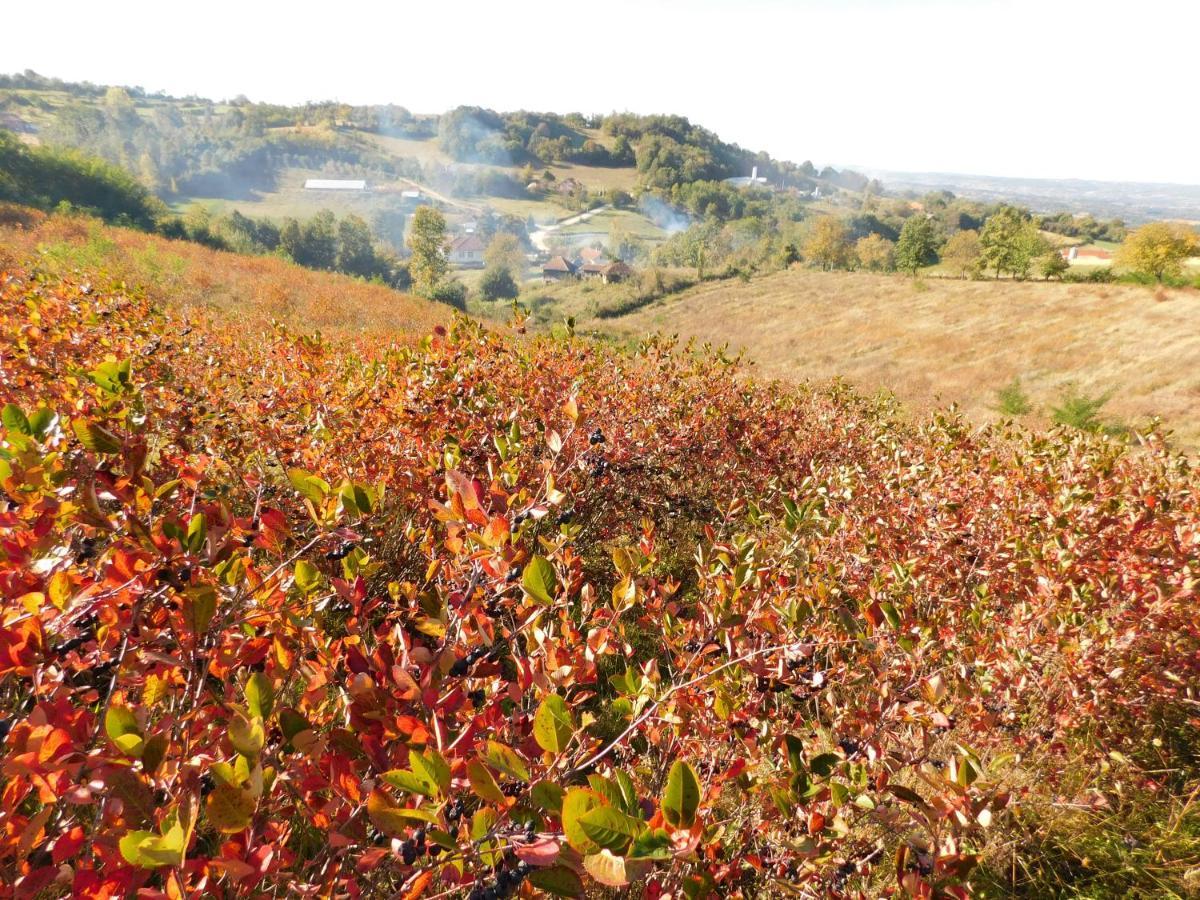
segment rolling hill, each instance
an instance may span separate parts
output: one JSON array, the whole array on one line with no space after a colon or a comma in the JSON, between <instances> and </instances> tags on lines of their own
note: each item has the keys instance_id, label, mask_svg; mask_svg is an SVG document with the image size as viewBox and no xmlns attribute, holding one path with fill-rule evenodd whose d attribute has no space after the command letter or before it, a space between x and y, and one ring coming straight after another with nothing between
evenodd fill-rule
<instances>
[{"instance_id":1,"label":"rolling hill","mask_svg":"<svg viewBox=\"0 0 1200 900\"><path fill-rule=\"evenodd\" d=\"M625 317L597 321L594 326L631 339L656 331L745 351L763 376L793 379L844 377L865 390L891 389L906 404L921 411L955 401L976 421L996 419L997 392L1018 377L1036 407L1034 420L1042 420L1073 386L1089 397L1112 394L1103 414L1133 425L1159 415L1183 446L1200 446L1200 338L1194 326L1200 307L1200 293L1194 289L1152 289L1135 285L1054 284L1045 282L967 281L807 270L799 268L755 278L714 282L659 301Z\"/></svg>"}]
</instances>

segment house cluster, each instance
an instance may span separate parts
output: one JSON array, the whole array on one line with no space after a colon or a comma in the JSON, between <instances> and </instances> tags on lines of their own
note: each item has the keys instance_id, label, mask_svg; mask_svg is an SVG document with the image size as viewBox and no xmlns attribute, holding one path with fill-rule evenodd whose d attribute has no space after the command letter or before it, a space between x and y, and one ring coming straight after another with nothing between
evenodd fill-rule
<instances>
[{"instance_id":1,"label":"house cluster","mask_svg":"<svg viewBox=\"0 0 1200 900\"><path fill-rule=\"evenodd\" d=\"M627 280L633 275L633 269L621 260L609 260L600 249L584 247L574 258L568 259L562 255L554 256L542 266L543 281L547 283L568 279L599 280L606 284L617 283Z\"/></svg>"}]
</instances>

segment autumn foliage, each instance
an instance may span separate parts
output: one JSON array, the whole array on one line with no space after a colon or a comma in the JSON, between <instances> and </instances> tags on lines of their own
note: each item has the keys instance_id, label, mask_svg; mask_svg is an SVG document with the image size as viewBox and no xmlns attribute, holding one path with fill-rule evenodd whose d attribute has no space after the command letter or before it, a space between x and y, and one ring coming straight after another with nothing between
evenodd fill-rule
<instances>
[{"instance_id":1,"label":"autumn foliage","mask_svg":"<svg viewBox=\"0 0 1200 900\"><path fill-rule=\"evenodd\" d=\"M976 431L949 414L909 427L886 405L835 387L808 390L753 383L728 364L654 341L629 354L574 339L510 338L461 319L416 341L324 339L161 307L97 272L59 277L16 264L0 276L0 587L0 713L4 714L0 862L19 896L579 896L632 883L643 896L968 896L977 870L1040 795L1109 803L1118 773L1152 791L1181 791L1193 776L1200 638L1195 612L1200 528L1193 472L1151 437L1134 453L1093 438Z\"/></svg>"}]
</instances>

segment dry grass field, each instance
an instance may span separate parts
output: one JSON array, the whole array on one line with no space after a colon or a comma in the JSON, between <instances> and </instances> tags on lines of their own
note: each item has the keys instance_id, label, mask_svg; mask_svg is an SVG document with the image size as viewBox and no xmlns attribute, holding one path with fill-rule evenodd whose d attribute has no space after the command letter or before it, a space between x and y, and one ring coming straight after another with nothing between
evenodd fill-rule
<instances>
[{"instance_id":1,"label":"dry grass field","mask_svg":"<svg viewBox=\"0 0 1200 900\"><path fill-rule=\"evenodd\" d=\"M1072 386L1088 396L1112 393L1101 414L1104 419L1136 426L1152 415L1161 416L1181 446L1200 447L1200 292L1193 290L1154 290L1140 286L940 280L913 281L904 277L791 270L746 282L713 282L603 324L625 337L658 331L742 349L765 375L789 379L826 379L838 376L867 389L888 388L915 411L955 401L977 420L998 417L996 392L1018 376L1033 405L1032 421L1042 420Z\"/></svg>"}]
</instances>

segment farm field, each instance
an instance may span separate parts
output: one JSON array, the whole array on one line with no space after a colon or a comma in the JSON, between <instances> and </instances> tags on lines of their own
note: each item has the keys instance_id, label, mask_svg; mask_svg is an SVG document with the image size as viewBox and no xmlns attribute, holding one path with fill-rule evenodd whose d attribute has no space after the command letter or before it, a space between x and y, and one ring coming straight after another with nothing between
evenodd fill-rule
<instances>
[{"instance_id":1,"label":"farm field","mask_svg":"<svg viewBox=\"0 0 1200 900\"><path fill-rule=\"evenodd\" d=\"M1194 325L1200 310L1200 292L1187 289L1154 291L1140 286L912 279L859 273L827 273L796 269L743 282L725 281L703 285L599 326L627 339L657 331L743 350L763 375L791 379L825 379L840 376L865 389L889 389L916 411L955 401L975 420L995 419L996 392L1017 378L1034 403L1036 422L1073 386L1090 397L1112 392L1102 415L1133 425L1161 415L1183 446L1200 446L1200 333Z\"/></svg>"}]
</instances>

